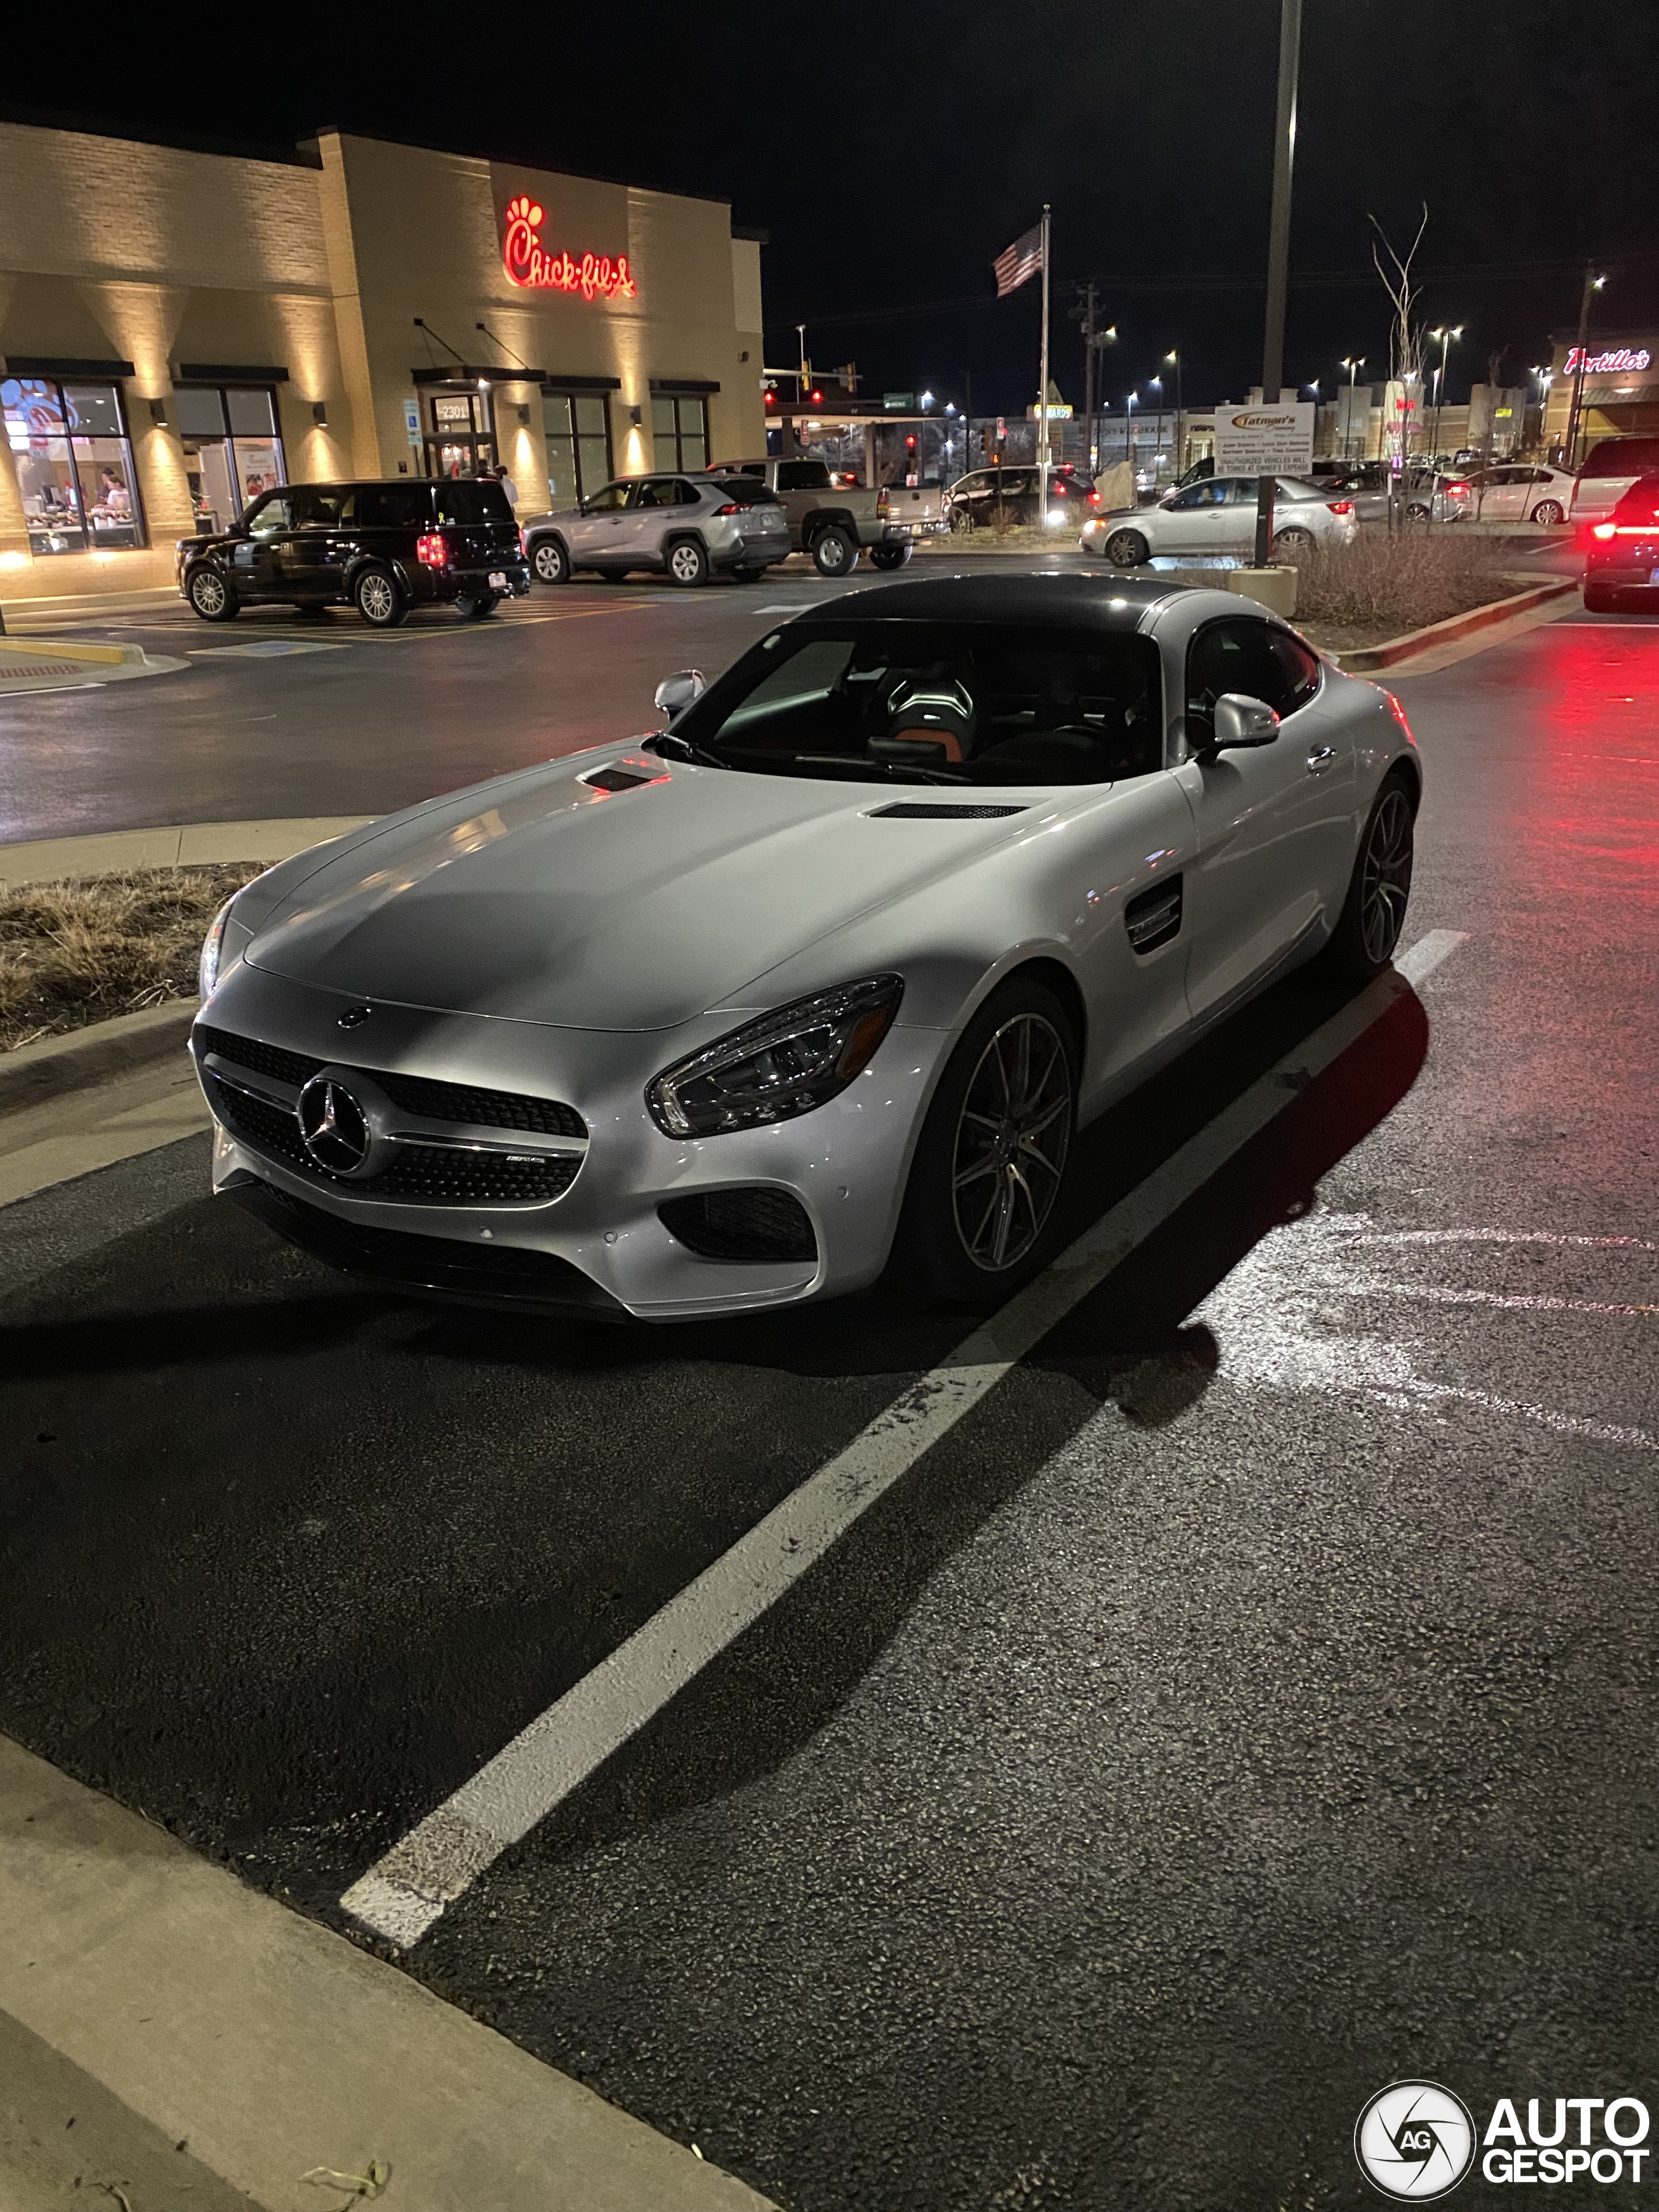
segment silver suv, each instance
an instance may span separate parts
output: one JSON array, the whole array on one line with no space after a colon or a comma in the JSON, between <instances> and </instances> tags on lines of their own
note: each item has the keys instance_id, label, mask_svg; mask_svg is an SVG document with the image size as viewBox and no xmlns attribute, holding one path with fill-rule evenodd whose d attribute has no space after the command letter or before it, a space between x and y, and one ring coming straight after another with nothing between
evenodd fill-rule
<instances>
[{"instance_id":1,"label":"silver suv","mask_svg":"<svg viewBox=\"0 0 1659 2212\"><path fill-rule=\"evenodd\" d=\"M791 552L789 522L775 493L752 477L674 475L613 481L572 509L529 518L520 524L524 549L536 578L544 584L562 584L577 570L617 577L639 569L664 574L677 586L702 586L714 572L728 573L739 582L752 582Z\"/></svg>"}]
</instances>

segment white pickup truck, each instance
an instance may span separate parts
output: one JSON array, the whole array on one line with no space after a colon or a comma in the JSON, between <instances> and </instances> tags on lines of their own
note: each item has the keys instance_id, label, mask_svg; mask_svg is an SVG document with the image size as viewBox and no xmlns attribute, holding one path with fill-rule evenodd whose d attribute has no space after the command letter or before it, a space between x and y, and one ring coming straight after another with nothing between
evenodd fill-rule
<instances>
[{"instance_id":1,"label":"white pickup truck","mask_svg":"<svg viewBox=\"0 0 1659 2212\"><path fill-rule=\"evenodd\" d=\"M905 522L890 518L884 503L893 496L889 491L838 485L824 461L804 457L731 461L713 465L708 473L717 475L751 475L763 479L785 508L793 547L807 553L822 575L836 576L851 572L861 550L868 550L873 565L884 570L901 567L909 559L914 535Z\"/></svg>"}]
</instances>

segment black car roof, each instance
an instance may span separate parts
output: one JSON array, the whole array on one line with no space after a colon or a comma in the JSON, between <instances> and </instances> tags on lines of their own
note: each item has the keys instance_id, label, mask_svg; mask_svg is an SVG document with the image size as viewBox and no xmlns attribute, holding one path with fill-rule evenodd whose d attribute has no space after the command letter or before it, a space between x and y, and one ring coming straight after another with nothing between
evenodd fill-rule
<instances>
[{"instance_id":1,"label":"black car roof","mask_svg":"<svg viewBox=\"0 0 1659 2212\"><path fill-rule=\"evenodd\" d=\"M797 626L829 626L851 620L905 620L951 622L1000 621L1038 625L1085 625L1123 632L1134 631L1146 611L1188 588L1165 579L1145 580L1060 573L981 576L962 574L900 582L859 592L799 617Z\"/></svg>"}]
</instances>

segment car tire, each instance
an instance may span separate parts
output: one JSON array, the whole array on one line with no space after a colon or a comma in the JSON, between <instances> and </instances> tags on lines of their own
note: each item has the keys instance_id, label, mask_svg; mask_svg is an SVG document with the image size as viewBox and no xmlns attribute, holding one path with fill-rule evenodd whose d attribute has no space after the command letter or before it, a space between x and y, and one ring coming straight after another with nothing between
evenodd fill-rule
<instances>
[{"instance_id":1,"label":"car tire","mask_svg":"<svg viewBox=\"0 0 1659 2212\"><path fill-rule=\"evenodd\" d=\"M732 571L732 580L737 583L745 585L752 584L761 580L765 572L763 568L738 567Z\"/></svg>"},{"instance_id":2,"label":"car tire","mask_svg":"<svg viewBox=\"0 0 1659 2212\"><path fill-rule=\"evenodd\" d=\"M1315 543L1312 532L1300 526L1293 526L1274 533L1271 549L1273 558L1281 561L1305 555Z\"/></svg>"},{"instance_id":3,"label":"car tire","mask_svg":"<svg viewBox=\"0 0 1659 2212\"><path fill-rule=\"evenodd\" d=\"M921 1297L979 1307L1000 1300L1048 1266L1066 1234L1063 1194L1075 1126L1079 1048L1072 1018L1054 992L1034 975L1015 975L993 993L969 1021L939 1080L918 1139L893 1247L890 1272L903 1288Z\"/></svg>"},{"instance_id":4,"label":"car tire","mask_svg":"<svg viewBox=\"0 0 1659 2212\"><path fill-rule=\"evenodd\" d=\"M1115 566L1127 568L1144 564L1150 559L1150 547L1143 534L1136 530L1125 528L1114 531L1107 538L1103 549L1105 557Z\"/></svg>"},{"instance_id":5,"label":"car tire","mask_svg":"<svg viewBox=\"0 0 1659 2212\"><path fill-rule=\"evenodd\" d=\"M1619 592L1614 589L1602 586L1594 585L1587 580L1584 586L1583 603L1585 612L1610 613L1617 611L1620 604Z\"/></svg>"},{"instance_id":6,"label":"car tire","mask_svg":"<svg viewBox=\"0 0 1659 2212\"><path fill-rule=\"evenodd\" d=\"M204 563L191 571L186 581L186 595L194 611L204 621L216 622L232 619L240 612L240 604L229 583L216 568Z\"/></svg>"},{"instance_id":7,"label":"car tire","mask_svg":"<svg viewBox=\"0 0 1659 2212\"><path fill-rule=\"evenodd\" d=\"M390 629L401 625L407 618L410 603L390 570L378 562L365 568L355 580L352 596L359 614L367 624L376 629Z\"/></svg>"},{"instance_id":8,"label":"car tire","mask_svg":"<svg viewBox=\"0 0 1659 2212\"><path fill-rule=\"evenodd\" d=\"M909 542L884 545L872 550L870 556L873 564L878 569L890 571L902 568L911 559L914 548Z\"/></svg>"},{"instance_id":9,"label":"car tire","mask_svg":"<svg viewBox=\"0 0 1659 2212\"><path fill-rule=\"evenodd\" d=\"M707 553L700 541L691 538L681 538L668 548L665 558L666 573L671 582L681 588L696 588L708 582L709 572Z\"/></svg>"},{"instance_id":10,"label":"car tire","mask_svg":"<svg viewBox=\"0 0 1659 2212\"><path fill-rule=\"evenodd\" d=\"M1406 519L1417 521L1426 522L1430 520L1430 509L1424 504L1408 502L1404 510Z\"/></svg>"},{"instance_id":11,"label":"car tire","mask_svg":"<svg viewBox=\"0 0 1659 2212\"><path fill-rule=\"evenodd\" d=\"M455 604L458 613L463 620L477 621L493 616L499 605L501 594L487 591L476 596L465 595L458 598Z\"/></svg>"},{"instance_id":12,"label":"car tire","mask_svg":"<svg viewBox=\"0 0 1659 2212\"><path fill-rule=\"evenodd\" d=\"M1413 876L1415 802L1407 773L1396 768L1386 776L1372 805L1359 845L1346 898L1329 943L1333 964L1354 981L1367 981L1388 964L1398 943L1406 915Z\"/></svg>"},{"instance_id":13,"label":"car tire","mask_svg":"<svg viewBox=\"0 0 1659 2212\"><path fill-rule=\"evenodd\" d=\"M975 518L972 511L965 507L953 508L950 520L950 528L952 535L968 535L975 527Z\"/></svg>"},{"instance_id":14,"label":"car tire","mask_svg":"<svg viewBox=\"0 0 1659 2212\"><path fill-rule=\"evenodd\" d=\"M559 538L549 537L536 541L532 556L532 570L538 581L550 586L568 583L572 568L566 550Z\"/></svg>"},{"instance_id":15,"label":"car tire","mask_svg":"<svg viewBox=\"0 0 1659 2212\"><path fill-rule=\"evenodd\" d=\"M851 534L839 525L826 527L814 538L811 549L811 557L818 573L825 577L836 578L851 573L857 562L859 549Z\"/></svg>"},{"instance_id":16,"label":"car tire","mask_svg":"<svg viewBox=\"0 0 1659 2212\"><path fill-rule=\"evenodd\" d=\"M1532 511L1530 520L1534 523L1548 526L1559 525L1565 520L1565 509L1559 501L1553 500L1540 501Z\"/></svg>"}]
</instances>

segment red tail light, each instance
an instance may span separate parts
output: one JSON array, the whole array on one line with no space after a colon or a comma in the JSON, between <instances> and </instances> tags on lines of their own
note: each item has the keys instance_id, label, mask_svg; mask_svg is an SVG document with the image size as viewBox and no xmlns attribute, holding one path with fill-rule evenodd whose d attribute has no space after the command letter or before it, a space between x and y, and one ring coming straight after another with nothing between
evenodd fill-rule
<instances>
[{"instance_id":1,"label":"red tail light","mask_svg":"<svg viewBox=\"0 0 1659 2212\"><path fill-rule=\"evenodd\" d=\"M1090 503L1097 505L1101 503L1101 495L1097 489L1091 489L1088 495Z\"/></svg>"},{"instance_id":2,"label":"red tail light","mask_svg":"<svg viewBox=\"0 0 1659 2212\"><path fill-rule=\"evenodd\" d=\"M1468 496L1471 491L1471 487L1467 482L1455 481L1448 483L1447 489L1449 493Z\"/></svg>"},{"instance_id":3,"label":"red tail light","mask_svg":"<svg viewBox=\"0 0 1659 2212\"><path fill-rule=\"evenodd\" d=\"M1593 534L1597 539L1608 540L1615 537L1617 526L1611 523L1601 523L1594 526Z\"/></svg>"},{"instance_id":4,"label":"red tail light","mask_svg":"<svg viewBox=\"0 0 1659 2212\"><path fill-rule=\"evenodd\" d=\"M1339 516L1349 516L1354 513L1354 503L1349 501L1327 501L1328 507L1330 512Z\"/></svg>"},{"instance_id":5,"label":"red tail light","mask_svg":"<svg viewBox=\"0 0 1659 2212\"><path fill-rule=\"evenodd\" d=\"M716 516L729 516L736 514L741 511L738 502L726 502L714 510Z\"/></svg>"},{"instance_id":6,"label":"red tail light","mask_svg":"<svg viewBox=\"0 0 1659 2212\"><path fill-rule=\"evenodd\" d=\"M440 532L424 533L416 538L416 560L422 565L434 568L442 568L447 564L447 548L446 541Z\"/></svg>"}]
</instances>

